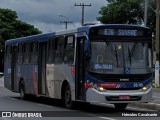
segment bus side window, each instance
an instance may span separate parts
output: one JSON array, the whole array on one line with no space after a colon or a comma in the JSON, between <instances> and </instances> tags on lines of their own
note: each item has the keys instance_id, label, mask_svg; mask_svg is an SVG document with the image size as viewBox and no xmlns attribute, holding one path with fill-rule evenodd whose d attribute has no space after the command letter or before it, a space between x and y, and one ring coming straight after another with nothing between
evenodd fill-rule
<instances>
[{"instance_id":1,"label":"bus side window","mask_svg":"<svg viewBox=\"0 0 160 120\"><path fill-rule=\"evenodd\" d=\"M23 46L24 45L20 44L18 46L18 58L17 62L20 63L22 63L23 59Z\"/></svg>"},{"instance_id":2,"label":"bus side window","mask_svg":"<svg viewBox=\"0 0 160 120\"><path fill-rule=\"evenodd\" d=\"M11 56L12 46L7 45L6 48L6 59L7 63L11 63Z\"/></svg>"},{"instance_id":3,"label":"bus side window","mask_svg":"<svg viewBox=\"0 0 160 120\"><path fill-rule=\"evenodd\" d=\"M30 61L30 43L25 43L24 48L24 63L28 64Z\"/></svg>"},{"instance_id":4,"label":"bus side window","mask_svg":"<svg viewBox=\"0 0 160 120\"><path fill-rule=\"evenodd\" d=\"M9 52L11 52L10 48L11 50L11 46L7 45L6 48L6 53L7 55L12 53Z\"/></svg>"},{"instance_id":5,"label":"bus side window","mask_svg":"<svg viewBox=\"0 0 160 120\"><path fill-rule=\"evenodd\" d=\"M55 49L54 53L55 51L54 55L55 53L54 62L57 63L62 63L63 59L63 55L64 45L64 37L58 37L60 38L56 38L55 41Z\"/></svg>"},{"instance_id":6,"label":"bus side window","mask_svg":"<svg viewBox=\"0 0 160 120\"><path fill-rule=\"evenodd\" d=\"M48 43L48 63L53 63L54 57L54 38L53 38L49 40Z\"/></svg>"},{"instance_id":7,"label":"bus side window","mask_svg":"<svg viewBox=\"0 0 160 120\"><path fill-rule=\"evenodd\" d=\"M37 57L38 59L37 53L38 49L37 42L32 42L31 45L31 59L30 63L33 64L37 63Z\"/></svg>"},{"instance_id":8,"label":"bus side window","mask_svg":"<svg viewBox=\"0 0 160 120\"><path fill-rule=\"evenodd\" d=\"M64 53L64 63L72 64L74 59L74 40L75 42L74 38L75 40L74 36L67 36L65 39Z\"/></svg>"}]
</instances>

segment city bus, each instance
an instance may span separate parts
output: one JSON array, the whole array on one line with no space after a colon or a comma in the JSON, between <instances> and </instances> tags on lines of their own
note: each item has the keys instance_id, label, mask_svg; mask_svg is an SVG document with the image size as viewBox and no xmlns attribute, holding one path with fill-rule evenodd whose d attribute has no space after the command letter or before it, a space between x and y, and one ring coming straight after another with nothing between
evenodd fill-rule
<instances>
[{"instance_id":1,"label":"city bus","mask_svg":"<svg viewBox=\"0 0 160 120\"><path fill-rule=\"evenodd\" d=\"M112 104L119 110L124 110L129 103L141 102L144 103L152 101L152 78L153 80L152 71L152 33L150 29L142 26L122 24L96 24L94 25L88 25L79 27L75 29L64 30L62 31L36 35L14 39L8 40L5 43L4 82L5 87L14 92L20 93L20 97L24 99L32 95L39 97L45 97L63 100L66 108L72 108L76 101L99 105Z\"/></svg>"}]
</instances>

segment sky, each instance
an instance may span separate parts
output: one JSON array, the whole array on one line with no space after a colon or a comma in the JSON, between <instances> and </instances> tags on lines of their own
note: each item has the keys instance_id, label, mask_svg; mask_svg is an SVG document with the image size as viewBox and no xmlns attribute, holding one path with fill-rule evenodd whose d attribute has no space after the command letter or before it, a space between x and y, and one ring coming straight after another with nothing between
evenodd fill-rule
<instances>
[{"instance_id":1,"label":"sky","mask_svg":"<svg viewBox=\"0 0 160 120\"><path fill-rule=\"evenodd\" d=\"M0 8L7 8L17 12L18 18L20 20L28 23L33 25L37 28L44 33L62 30L65 29L65 24L60 23L60 21L66 21L66 18L61 16L62 17L59 16L60 14L67 17L69 20L73 22L73 24L68 24L68 29L77 27L81 25L81 17L82 11L81 7L77 6L74 6L76 2L78 4L83 3L87 5L91 4L93 6L89 7L85 7L85 11L84 16L85 22L96 22L96 17L100 16L99 12L101 7L106 5L107 4L106 0L0 0Z\"/></svg>"}]
</instances>

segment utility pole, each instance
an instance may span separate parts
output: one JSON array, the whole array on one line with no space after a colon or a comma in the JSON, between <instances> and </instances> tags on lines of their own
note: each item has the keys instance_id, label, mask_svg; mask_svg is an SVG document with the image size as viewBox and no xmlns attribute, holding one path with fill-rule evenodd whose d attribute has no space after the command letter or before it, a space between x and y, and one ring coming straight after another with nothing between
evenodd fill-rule
<instances>
[{"instance_id":1,"label":"utility pole","mask_svg":"<svg viewBox=\"0 0 160 120\"><path fill-rule=\"evenodd\" d=\"M156 60L159 60L159 48L160 34L160 0L157 0L156 6L157 4L156 15L156 53L157 55Z\"/></svg>"},{"instance_id":2,"label":"utility pole","mask_svg":"<svg viewBox=\"0 0 160 120\"><path fill-rule=\"evenodd\" d=\"M156 57L155 72L155 82L158 87L160 86L159 70L159 57L160 59L159 54L160 48L159 50L160 43L159 45L160 37L160 0L156 0L156 6L157 4L156 11Z\"/></svg>"},{"instance_id":3,"label":"utility pole","mask_svg":"<svg viewBox=\"0 0 160 120\"><path fill-rule=\"evenodd\" d=\"M60 23L65 23L65 29L67 29L67 27L68 23L72 23L72 21L62 21L64 22L60 21Z\"/></svg>"},{"instance_id":4,"label":"utility pole","mask_svg":"<svg viewBox=\"0 0 160 120\"><path fill-rule=\"evenodd\" d=\"M148 6L148 0L144 0L145 4L144 19L144 27L148 26L147 25L147 18Z\"/></svg>"},{"instance_id":5,"label":"utility pole","mask_svg":"<svg viewBox=\"0 0 160 120\"><path fill-rule=\"evenodd\" d=\"M86 5L83 3L81 3L78 5L75 3L75 6L80 6L82 7L82 15L81 24L83 27L84 23L84 7L88 7L92 5L91 4L87 5Z\"/></svg>"}]
</instances>

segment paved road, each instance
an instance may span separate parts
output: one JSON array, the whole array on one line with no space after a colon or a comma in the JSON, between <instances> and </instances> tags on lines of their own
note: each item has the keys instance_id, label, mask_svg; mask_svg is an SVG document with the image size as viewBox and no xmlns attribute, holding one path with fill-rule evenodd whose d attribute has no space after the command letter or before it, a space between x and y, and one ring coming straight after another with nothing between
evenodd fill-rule
<instances>
[{"instance_id":1,"label":"paved road","mask_svg":"<svg viewBox=\"0 0 160 120\"><path fill-rule=\"evenodd\" d=\"M0 86L4 86L4 78L2 76L0 79Z\"/></svg>"},{"instance_id":2,"label":"paved road","mask_svg":"<svg viewBox=\"0 0 160 120\"><path fill-rule=\"evenodd\" d=\"M19 94L15 93L13 93L5 88L4 88L2 83L3 79L0 79L0 111L18 111L20 112L25 111L23 112L30 111L34 111L39 112L43 114L46 112L49 114L47 115L51 114L58 117L49 117L43 118L45 117L39 118L0 118L0 120L28 120L28 119L47 120L53 119L58 120L79 120L83 119L88 120L118 120L139 119L150 120L151 118L149 117L119 117L122 116L122 113L136 114L139 113L155 113L158 111L154 111L145 109L127 107L127 108L125 111L121 112L116 111L113 106L109 105L103 106L99 106L83 104L84 103L79 104L75 110L71 110L65 109L62 105L62 103L58 100L49 99L45 98L37 98L33 97L27 100L22 100L19 98ZM152 117L152 119L153 120L158 120L158 117Z\"/></svg>"},{"instance_id":3,"label":"paved road","mask_svg":"<svg viewBox=\"0 0 160 120\"><path fill-rule=\"evenodd\" d=\"M160 92L153 92L153 99L158 100L160 101Z\"/></svg>"}]
</instances>

